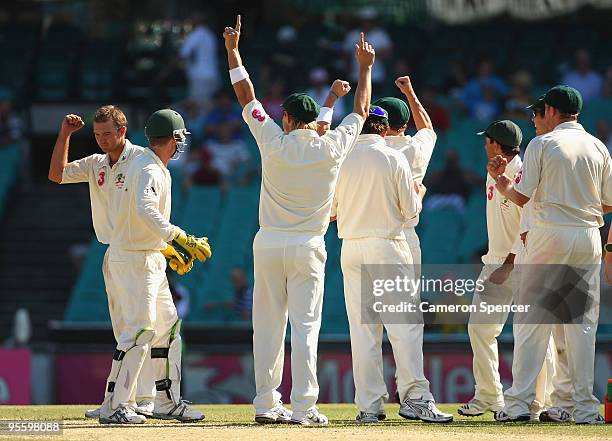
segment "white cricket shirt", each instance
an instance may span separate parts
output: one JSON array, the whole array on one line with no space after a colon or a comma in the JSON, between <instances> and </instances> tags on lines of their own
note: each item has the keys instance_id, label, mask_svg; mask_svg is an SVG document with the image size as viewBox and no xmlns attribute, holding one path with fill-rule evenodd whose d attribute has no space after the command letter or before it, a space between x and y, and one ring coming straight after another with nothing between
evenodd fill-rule
<instances>
[{"instance_id":1,"label":"white cricket shirt","mask_svg":"<svg viewBox=\"0 0 612 441\"><path fill-rule=\"evenodd\" d=\"M526 150L522 180L514 187L518 192L533 199L532 226L602 227L603 223L602 204L612 205L612 166L610 154L602 142L585 131L578 122L565 122L557 126L554 130L531 141Z\"/></svg>"},{"instance_id":2,"label":"white cricket shirt","mask_svg":"<svg viewBox=\"0 0 612 441\"><path fill-rule=\"evenodd\" d=\"M402 136L386 136L385 140L388 146L403 153L408 160L412 174L413 180L421 184L432 156L437 138L436 132L428 128L423 128L413 136L406 135ZM407 221L404 228L414 228L419 223L419 216Z\"/></svg>"},{"instance_id":3,"label":"white cricket shirt","mask_svg":"<svg viewBox=\"0 0 612 441\"><path fill-rule=\"evenodd\" d=\"M122 249L143 251L162 250L166 247L165 242L170 242L174 237L176 229L169 221L171 210L171 179L170 172L156 154L151 149L145 149L144 153L130 163L122 190L122 197L113 199L114 207L111 208L113 229L110 245Z\"/></svg>"},{"instance_id":4,"label":"white cricket shirt","mask_svg":"<svg viewBox=\"0 0 612 441\"><path fill-rule=\"evenodd\" d=\"M517 205L500 193L495 187L495 181L487 172L486 189L486 196L487 200L486 207L487 230L488 236L488 252L486 256L498 258L504 258L510 253L517 254L520 250L520 239L521 207ZM505 175L512 179L515 186L521 179L521 175L522 161L518 154L506 166Z\"/></svg>"},{"instance_id":5,"label":"white cricket shirt","mask_svg":"<svg viewBox=\"0 0 612 441\"><path fill-rule=\"evenodd\" d=\"M111 168L107 154L94 154L67 164L63 171L61 184L88 182L89 186L91 208L94 231L99 242L106 244L110 243L113 228L109 207L111 199L121 190L130 162L144 152L145 148L132 144L127 138L124 149L118 161Z\"/></svg>"},{"instance_id":6,"label":"white cricket shirt","mask_svg":"<svg viewBox=\"0 0 612 441\"><path fill-rule=\"evenodd\" d=\"M260 102L254 99L243 108L243 117L258 144L262 160L262 179L259 210L259 222L262 230L295 233L305 233L303 237L324 235L328 227L333 197L340 165L353 146L363 126L364 120L359 114L352 113L345 117L339 126L334 130L330 130L320 138L316 131L304 129L295 130L287 134L268 116Z\"/></svg>"},{"instance_id":7,"label":"white cricket shirt","mask_svg":"<svg viewBox=\"0 0 612 441\"><path fill-rule=\"evenodd\" d=\"M403 226L407 220L416 216L421 211L421 202L413 187L413 181L408 161L403 154L387 146L383 137L373 134L365 134L359 136L356 146L347 157L341 168L336 189L332 214L337 216L338 236L344 239L371 238L404 239Z\"/></svg>"}]
</instances>

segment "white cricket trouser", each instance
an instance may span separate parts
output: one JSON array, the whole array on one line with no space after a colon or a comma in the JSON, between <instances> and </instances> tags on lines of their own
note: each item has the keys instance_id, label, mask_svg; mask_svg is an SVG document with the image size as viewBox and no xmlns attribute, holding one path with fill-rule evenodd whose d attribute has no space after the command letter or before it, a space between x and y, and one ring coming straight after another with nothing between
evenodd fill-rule
<instances>
[{"instance_id":1,"label":"white cricket trouser","mask_svg":"<svg viewBox=\"0 0 612 441\"><path fill-rule=\"evenodd\" d=\"M412 258L413 265L415 265L415 271L419 271L415 274L415 279L418 280L420 279L420 268L417 267L421 265L421 252L420 241L414 227L404 227L403 231L406 238L406 241L409 247Z\"/></svg>"},{"instance_id":2,"label":"white cricket trouser","mask_svg":"<svg viewBox=\"0 0 612 441\"><path fill-rule=\"evenodd\" d=\"M565 343L565 332L563 324L554 324L552 327L552 334L554 342L554 348L557 349L553 351L554 363L554 374L552 381L551 406L562 408L571 414L574 408L573 397L574 391L569 371L568 358Z\"/></svg>"},{"instance_id":3,"label":"white cricket trouser","mask_svg":"<svg viewBox=\"0 0 612 441\"><path fill-rule=\"evenodd\" d=\"M158 251L131 251L110 247L107 251L105 269L105 278L114 330L118 344L117 348L124 351L133 346L135 337L140 330L151 327L154 331L154 336L147 349L147 377L159 380L166 379L166 364L160 360L151 361L150 356L150 348L167 347L171 329L179 319L172 299L165 273L166 265L165 257ZM133 403L136 398L136 381L143 369L138 369L126 384L116 384L114 389L127 388L128 403ZM145 392L147 397L155 396L155 384L152 383Z\"/></svg>"},{"instance_id":4,"label":"white cricket trouser","mask_svg":"<svg viewBox=\"0 0 612 441\"><path fill-rule=\"evenodd\" d=\"M343 239L341 261L344 283L345 300L350 329L353 373L355 385L355 403L360 411L375 413L382 409L388 395L383 373L382 351L383 325L386 329L392 348L396 365L397 387L401 402L408 397L433 400L428 381L425 377L423 366L423 323L379 324L363 324L361 318L362 298L361 288L362 264L373 264L405 265L412 273L410 250L405 240L391 240L379 238L365 238L361 239Z\"/></svg>"},{"instance_id":5,"label":"white cricket trouser","mask_svg":"<svg viewBox=\"0 0 612 441\"><path fill-rule=\"evenodd\" d=\"M252 317L253 329L253 344L256 396L253 402L257 414L265 412L276 406L282 397L277 390L281 383L284 359L284 343L288 317L291 325L291 358L292 390L290 399L294 416L300 418L317 403L319 391L317 376L317 352L323 297L326 254L323 236L317 236L300 244L296 234L259 230L253 242L254 261L254 284Z\"/></svg>"},{"instance_id":6,"label":"white cricket trouser","mask_svg":"<svg viewBox=\"0 0 612 441\"><path fill-rule=\"evenodd\" d=\"M575 421L579 423L593 420L599 414L599 400L592 394L594 375L595 342L599 310L599 273L595 270L589 280L589 293L596 304L586 315L585 324L563 324L569 372L574 388L573 399ZM600 263L602 252L598 228L546 227L537 227L530 230L527 239L524 264L559 264L596 265ZM553 326L552 324L523 324L519 322L514 324L513 386L505 392L506 411L513 417L528 412L529 404L534 400L536 377L540 371ZM519 297L521 304L527 304L539 293L530 291L528 280L532 280L530 265L524 265ZM539 265L533 271L543 272Z\"/></svg>"},{"instance_id":7,"label":"white cricket trouser","mask_svg":"<svg viewBox=\"0 0 612 441\"><path fill-rule=\"evenodd\" d=\"M500 409L504 407L503 386L500 379L499 370L499 355L497 338L501 333L508 316L508 312L496 312L489 314L483 313L477 308L476 312L471 313L468 325L468 333L473 353L473 371L475 382L475 389L474 400L490 406L495 409ZM503 285L486 284L486 290L480 293L475 293L472 304L479 305L482 301L498 305L511 305L520 279L520 267L515 267L510 276ZM549 402L550 387L546 388L552 378L552 360L550 351L547 347L545 358L548 362L541 366L537 379L538 384L536 396L530 406L532 414L539 414ZM493 272L505 261L505 257L484 255L483 259L484 267L478 279L487 280Z\"/></svg>"},{"instance_id":8,"label":"white cricket trouser","mask_svg":"<svg viewBox=\"0 0 612 441\"><path fill-rule=\"evenodd\" d=\"M109 288L108 275L108 263L109 247L104 254L103 267L103 274L106 290L110 317L112 328L116 342L119 343L119 338L124 327L124 320L119 300L120 292L114 292ZM145 400L152 401L155 399L156 393L154 372L151 365L150 350L149 350L137 381L136 393L135 398L136 402L140 402ZM105 387L105 395L107 393Z\"/></svg>"}]
</instances>

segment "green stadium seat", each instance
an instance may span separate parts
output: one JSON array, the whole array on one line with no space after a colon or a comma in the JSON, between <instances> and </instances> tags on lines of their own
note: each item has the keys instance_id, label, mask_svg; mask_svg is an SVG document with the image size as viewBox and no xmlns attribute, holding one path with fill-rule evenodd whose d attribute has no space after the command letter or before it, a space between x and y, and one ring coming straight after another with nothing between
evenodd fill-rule
<instances>
[{"instance_id":1,"label":"green stadium seat","mask_svg":"<svg viewBox=\"0 0 612 441\"><path fill-rule=\"evenodd\" d=\"M87 255L82 265L81 272L73 288L72 293L64 314L64 321L75 322L109 321L108 305L102 272L102 265L105 252L107 247L99 243L95 237L91 241Z\"/></svg>"},{"instance_id":2,"label":"green stadium seat","mask_svg":"<svg viewBox=\"0 0 612 441\"><path fill-rule=\"evenodd\" d=\"M462 220L463 216L461 212L454 208L449 207L445 207L434 210L428 210L420 217L426 220L420 229L420 237L422 252L422 260L423 264L438 264L457 263L459 255L459 248L458 243L460 239L460 234L462 230Z\"/></svg>"},{"instance_id":3,"label":"green stadium seat","mask_svg":"<svg viewBox=\"0 0 612 441\"><path fill-rule=\"evenodd\" d=\"M487 235L486 214L486 197L484 190L472 193L469 200L466 208L465 221L465 228L462 233L459 244L459 254L462 262L469 263L473 255L480 250L486 247L488 239Z\"/></svg>"},{"instance_id":4,"label":"green stadium seat","mask_svg":"<svg viewBox=\"0 0 612 441\"><path fill-rule=\"evenodd\" d=\"M257 217L259 198L259 185L254 184L247 187L240 187L232 188L227 194L219 222L219 230L212 241L213 257L206 264L206 272L202 273L199 284L194 287L192 309L189 319L191 321L201 321L206 319L208 314L207 305L222 302L231 302L234 294L230 279L231 270L235 267L245 267L252 250L252 242L257 229ZM207 214L214 213L207 207L203 207ZM185 213L185 220L189 219ZM214 244L219 244L218 248Z\"/></svg>"}]
</instances>

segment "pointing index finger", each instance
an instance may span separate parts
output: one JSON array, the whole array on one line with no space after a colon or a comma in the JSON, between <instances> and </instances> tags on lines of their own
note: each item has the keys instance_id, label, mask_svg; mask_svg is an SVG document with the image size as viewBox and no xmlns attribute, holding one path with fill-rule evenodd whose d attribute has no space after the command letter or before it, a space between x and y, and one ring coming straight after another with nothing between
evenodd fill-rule
<instances>
[{"instance_id":1,"label":"pointing index finger","mask_svg":"<svg viewBox=\"0 0 612 441\"><path fill-rule=\"evenodd\" d=\"M235 30L239 32L240 32L241 24L241 15L239 14L238 13L237 17Z\"/></svg>"},{"instance_id":2,"label":"pointing index finger","mask_svg":"<svg viewBox=\"0 0 612 441\"><path fill-rule=\"evenodd\" d=\"M360 32L360 47L365 50L365 37L363 32Z\"/></svg>"}]
</instances>

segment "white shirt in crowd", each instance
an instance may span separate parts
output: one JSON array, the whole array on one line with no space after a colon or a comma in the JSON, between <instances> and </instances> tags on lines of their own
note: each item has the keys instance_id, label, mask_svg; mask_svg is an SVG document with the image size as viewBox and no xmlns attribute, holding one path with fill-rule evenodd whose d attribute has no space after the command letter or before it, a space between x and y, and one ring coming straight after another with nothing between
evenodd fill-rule
<instances>
[{"instance_id":1,"label":"white shirt in crowd","mask_svg":"<svg viewBox=\"0 0 612 441\"><path fill-rule=\"evenodd\" d=\"M94 231L99 242L103 244L110 244L113 227L110 209L113 198L117 197L123 190L126 175L131 161L142 154L145 148L132 144L127 138L125 147L118 161L111 168L107 154L94 154L67 164L63 171L61 184L88 182L89 186L91 208Z\"/></svg>"},{"instance_id":2,"label":"white shirt in crowd","mask_svg":"<svg viewBox=\"0 0 612 441\"><path fill-rule=\"evenodd\" d=\"M585 74L575 70L567 73L564 77L562 83L575 88L581 93L582 97L585 102L589 101L602 95L603 83L603 79L601 75L593 70Z\"/></svg>"},{"instance_id":3,"label":"white shirt in crowd","mask_svg":"<svg viewBox=\"0 0 612 441\"><path fill-rule=\"evenodd\" d=\"M406 157L410 166L412 177L415 182L422 183L424 177L429 163L431 159L437 138L436 133L431 129L427 128L423 128L413 136L406 135L402 136L386 136L385 141L388 146L404 154ZM415 227L419 221L419 215L406 221L405 227Z\"/></svg>"},{"instance_id":4,"label":"white shirt in crowd","mask_svg":"<svg viewBox=\"0 0 612 441\"><path fill-rule=\"evenodd\" d=\"M331 216L337 216L338 236L343 239L373 238L396 239L404 239L403 226L407 220L418 215L421 209L421 201L413 188L413 179L408 161L403 154L387 146L383 137L375 134L361 134L355 147L345 160L340 171Z\"/></svg>"},{"instance_id":5,"label":"white shirt in crowd","mask_svg":"<svg viewBox=\"0 0 612 441\"><path fill-rule=\"evenodd\" d=\"M232 175L233 172L237 166L249 160L249 155L244 142L240 139L234 139L227 143L222 143L218 141L211 140L207 143L206 147L212 157L211 164L220 174L226 178Z\"/></svg>"},{"instance_id":6,"label":"white shirt in crowd","mask_svg":"<svg viewBox=\"0 0 612 441\"><path fill-rule=\"evenodd\" d=\"M364 119L356 113L349 114L335 130L328 130L324 136L319 137L315 130L299 129L286 134L267 114L259 101L253 100L243 108L243 117L257 142L262 157L262 179L259 212L259 222L262 230L305 233L315 236L323 236L328 228L333 197L339 168L346 155L352 149L364 123Z\"/></svg>"},{"instance_id":7,"label":"white shirt in crowd","mask_svg":"<svg viewBox=\"0 0 612 441\"><path fill-rule=\"evenodd\" d=\"M532 140L527 147L524 162L522 178L515 188L518 192L533 199L533 209L532 226L601 227L603 223L602 204L612 205L612 164L609 152L602 142L585 131L578 122L565 122L557 126L553 131Z\"/></svg>"},{"instance_id":8,"label":"white shirt in crowd","mask_svg":"<svg viewBox=\"0 0 612 441\"><path fill-rule=\"evenodd\" d=\"M176 229L169 221L171 212L171 180L170 173L158 156L151 149L145 149L144 153L131 162L127 172L126 180L122 187L122 196L113 200L114 207L111 208L113 229L110 245L122 249L136 251L143 251L162 250L166 247L165 243L170 241L175 237Z\"/></svg>"},{"instance_id":9,"label":"white shirt in crowd","mask_svg":"<svg viewBox=\"0 0 612 441\"><path fill-rule=\"evenodd\" d=\"M487 256L498 258L505 258L509 253L518 254L521 248L520 235L521 231L521 216L523 209L504 196L495 188L495 180L487 172L486 189L486 213L488 240L488 251ZM520 182L521 176L522 160L518 154L507 165L505 175L512 179L514 184Z\"/></svg>"},{"instance_id":10,"label":"white shirt in crowd","mask_svg":"<svg viewBox=\"0 0 612 441\"><path fill-rule=\"evenodd\" d=\"M186 62L187 77L191 78L214 79L219 76L217 62L217 37L205 26L201 25L194 28L187 36L180 50L180 55Z\"/></svg>"}]
</instances>

